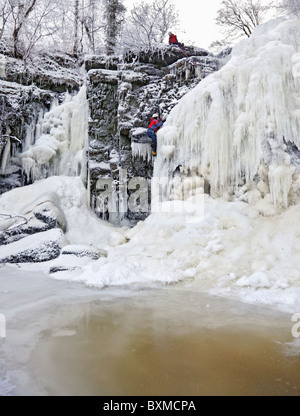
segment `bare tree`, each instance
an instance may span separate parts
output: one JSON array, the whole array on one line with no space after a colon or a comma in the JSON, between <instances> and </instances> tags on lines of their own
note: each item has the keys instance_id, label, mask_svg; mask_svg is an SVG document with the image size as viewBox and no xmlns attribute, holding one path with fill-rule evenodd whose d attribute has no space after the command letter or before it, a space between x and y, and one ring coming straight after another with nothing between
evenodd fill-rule
<instances>
[{"instance_id":1,"label":"bare tree","mask_svg":"<svg viewBox=\"0 0 300 416\"><path fill-rule=\"evenodd\" d=\"M96 18L96 1L94 0L89 0L88 8L87 12L82 18L82 24L83 26L88 39L89 46L92 50L94 54L95 52L95 48Z\"/></svg>"},{"instance_id":2,"label":"bare tree","mask_svg":"<svg viewBox=\"0 0 300 416\"><path fill-rule=\"evenodd\" d=\"M121 27L124 20L124 15L126 10L121 0L103 0L105 9L104 14L106 22L105 31L105 41L106 51L107 55L112 55L115 51L117 40L117 38L121 31Z\"/></svg>"},{"instance_id":3,"label":"bare tree","mask_svg":"<svg viewBox=\"0 0 300 416\"><path fill-rule=\"evenodd\" d=\"M280 8L287 12L290 16L293 16L300 17L300 0L283 0L281 6L280 4Z\"/></svg>"},{"instance_id":4,"label":"bare tree","mask_svg":"<svg viewBox=\"0 0 300 416\"><path fill-rule=\"evenodd\" d=\"M124 45L131 48L134 47L146 47L150 48L158 43L162 43L168 32L171 28L175 28L178 24L178 13L172 0L158 0L150 2L143 0L139 3L134 5L133 9L131 10L129 20L124 31Z\"/></svg>"},{"instance_id":5,"label":"bare tree","mask_svg":"<svg viewBox=\"0 0 300 416\"><path fill-rule=\"evenodd\" d=\"M79 46L78 32L79 28L79 0L74 0L74 37L73 50L73 54L76 55L78 54Z\"/></svg>"},{"instance_id":6,"label":"bare tree","mask_svg":"<svg viewBox=\"0 0 300 416\"><path fill-rule=\"evenodd\" d=\"M49 25L49 22L53 19L57 12L57 4L54 2L43 1L39 1L34 9L31 14L23 28L22 38L24 43L23 54L23 59L25 63L30 55L32 50L38 45L41 39L46 38L50 36L57 30Z\"/></svg>"},{"instance_id":7,"label":"bare tree","mask_svg":"<svg viewBox=\"0 0 300 416\"><path fill-rule=\"evenodd\" d=\"M56 50L77 55L83 52L93 52L104 43L109 54L113 53L120 33L125 11L123 0L9 0L0 0L0 39L12 48L15 57L27 59L33 52L39 49Z\"/></svg>"},{"instance_id":8,"label":"bare tree","mask_svg":"<svg viewBox=\"0 0 300 416\"><path fill-rule=\"evenodd\" d=\"M218 10L216 20L217 24L225 28L226 41L233 41L243 36L250 37L255 27L263 23L267 12L271 8L271 4L267 4L263 5L261 0L226 0L222 1L222 8Z\"/></svg>"},{"instance_id":9,"label":"bare tree","mask_svg":"<svg viewBox=\"0 0 300 416\"><path fill-rule=\"evenodd\" d=\"M153 7L157 17L156 22L156 29L157 33L155 35L155 42L162 43L170 29L174 28L178 25L179 21L179 15L177 10L174 4L171 0L158 0L153 3Z\"/></svg>"},{"instance_id":10,"label":"bare tree","mask_svg":"<svg viewBox=\"0 0 300 416\"><path fill-rule=\"evenodd\" d=\"M0 0L0 40L1 40L4 34L5 28L11 14L11 13L8 1L6 0Z\"/></svg>"},{"instance_id":11,"label":"bare tree","mask_svg":"<svg viewBox=\"0 0 300 416\"><path fill-rule=\"evenodd\" d=\"M86 48L94 53L95 53L96 49L96 44L100 43L100 39L105 27L105 19L103 19L102 4L99 0L88 0L87 6L83 7L83 12L81 20L82 27L82 31L87 36Z\"/></svg>"},{"instance_id":12,"label":"bare tree","mask_svg":"<svg viewBox=\"0 0 300 416\"><path fill-rule=\"evenodd\" d=\"M36 0L29 0L25 1L17 0L8 0L11 9L11 13L13 22L13 31L12 35L13 39L13 48L15 57L23 57L19 50L20 36L20 31L36 5Z\"/></svg>"}]
</instances>

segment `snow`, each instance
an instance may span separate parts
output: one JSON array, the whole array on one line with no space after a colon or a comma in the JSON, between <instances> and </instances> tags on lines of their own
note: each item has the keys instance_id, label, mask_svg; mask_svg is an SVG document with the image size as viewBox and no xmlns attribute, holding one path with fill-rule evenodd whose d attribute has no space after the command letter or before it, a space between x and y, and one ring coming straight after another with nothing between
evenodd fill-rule
<instances>
[{"instance_id":1,"label":"snow","mask_svg":"<svg viewBox=\"0 0 300 416\"><path fill-rule=\"evenodd\" d=\"M66 242L61 257L47 264L47 271L54 267L70 269L59 271L49 276L55 279L81 282L91 287L102 288L109 286L136 285L140 287L175 283L183 285L190 289L229 298L238 299L245 302L271 306L282 311L294 311L300 309L300 248L298 242L300 231L300 212L298 206L290 207L282 213L271 216L261 216L258 209L244 202L229 202L203 195L203 210L202 215L197 210L197 218L191 208L193 204L193 198L189 198L186 205L179 200L161 204L161 210L153 213L143 222L138 223L134 228L116 228L99 220L88 208L86 202L86 191L80 178L52 177L29 186L11 191L0 197L0 211L13 206L15 211L21 211L23 206L28 204L28 197L34 199L46 186L49 191L56 192L60 202L60 207L67 220ZM81 257L78 253L98 253L100 248L108 253L98 259L85 255ZM4 249L11 253L16 249L12 244ZM38 242L42 235L36 235L30 240ZM27 242L24 238L19 243L25 249ZM40 268L45 271L45 265Z\"/></svg>"},{"instance_id":2,"label":"snow","mask_svg":"<svg viewBox=\"0 0 300 416\"><path fill-rule=\"evenodd\" d=\"M146 133L147 131L147 129L142 127L136 127L138 128L134 128L131 130L131 134L133 137L136 136L142 135Z\"/></svg>"}]
</instances>

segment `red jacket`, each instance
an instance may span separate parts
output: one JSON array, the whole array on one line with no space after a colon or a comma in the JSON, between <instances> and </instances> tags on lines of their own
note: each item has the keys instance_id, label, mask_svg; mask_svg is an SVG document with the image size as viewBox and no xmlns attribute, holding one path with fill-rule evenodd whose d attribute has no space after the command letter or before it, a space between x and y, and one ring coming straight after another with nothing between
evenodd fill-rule
<instances>
[{"instance_id":1,"label":"red jacket","mask_svg":"<svg viewBox=\"0 0 300 416\"><path fill-rule=\"evenodd\" d=\"M149 124L149 129L153 130L156 133L161 126L162 126L163 122L160 120L156 118L152 118L151 121L150 126Z\"/></svg>"},{"instance_id":2,"label":"red jacket","mask_svg":"<svg viewBox=\"0 0 300 416\"><path fill-rule=\"evenodd\" d=\"M171 44L175 44L179 42L178 41L176 35L173 34L169 36L169 42L170 46Z\"/></svg>"}]
</instances>

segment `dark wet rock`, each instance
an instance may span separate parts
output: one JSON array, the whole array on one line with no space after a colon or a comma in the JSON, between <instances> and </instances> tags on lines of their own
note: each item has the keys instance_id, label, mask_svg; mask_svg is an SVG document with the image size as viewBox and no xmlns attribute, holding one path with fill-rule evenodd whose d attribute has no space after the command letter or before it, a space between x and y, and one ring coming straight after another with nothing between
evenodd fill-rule
<instances>
[{"instance_id":1,"label":"dark wet rock","mask_svg":"<svg viewBox=\"0 0 300 416\"><path fill-rule=\"evenodd\" d=\"M81 272L83 266L93 261L97 261L100 257L107 257L107 251L88 246L69 245L64 247L61 252L61 255L54 261L49 270L49 274L56 274L66 272L72 273L73 272Z\"/></svg>"},{"instance_id":2,"label":"dark wet rock","mask_svg":"<svg viewBox=\"0 0 300 416\"><path fill-rule=\"evenodd\" d=\"M0 246L0 263L37 263L49 261L59 257L62 247L66 245L66 240L61 229L54 229L48 231L26 237L20 240L7 245Z\"/></svg>"},{"instance_id":3,"label":"dark wet rock","mask_svg":"<svg viewBox=\"0 0 300 416\"><path fill-rule=\"evenodd\" d=\"M100 257L104 257L107 256L107 252L103 250L99 250L95 248L88 246L81 246L72 245L64 247L61 253L62 256L69 256L73 255L80 258L84 258L85 257L90 258L94 260L98 260Z\"/></svg>"}]
</instances>

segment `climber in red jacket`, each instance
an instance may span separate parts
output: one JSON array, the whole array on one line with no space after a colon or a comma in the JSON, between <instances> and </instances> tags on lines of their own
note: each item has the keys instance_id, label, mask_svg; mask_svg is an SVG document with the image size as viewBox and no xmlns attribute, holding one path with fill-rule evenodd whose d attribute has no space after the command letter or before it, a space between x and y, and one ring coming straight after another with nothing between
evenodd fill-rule
<instances>
[{"instance_id":1,"label":"climber in red jacket","mask_svg":"<svg viewBox=\"0 0 300 416\"><path fill-rule=\"evenodd\" d=\"M156 134L157 132L163 124L163 120L159 119L159 116L156 112L152 117L151 122L146 133L148 137L150 137L152 140L152 155L155 156L156 156L157 148L157 139Z\"/></svg>"},{"instance_id":2,"label":"climber in red jacket","mask_svg":"<svg viewBox=\"0 0 300 416\"><path fill-rule=\"evenodd\" d=\"M177 46L182 47L185 45L183 44L178 42L177 37L176 35L171 32L169 32L169 45L173 45Z\"/></svg>"}]
</instances>

